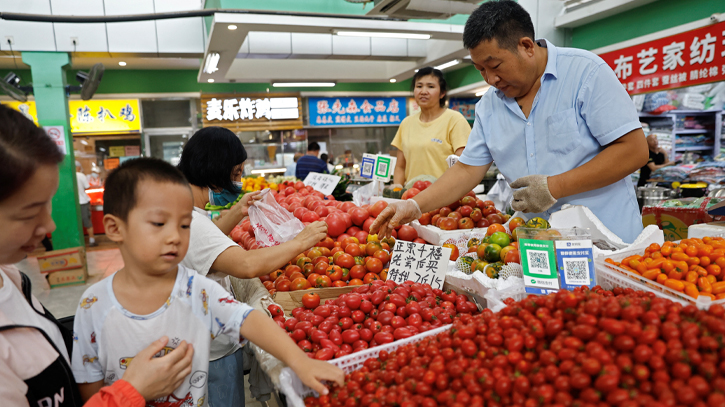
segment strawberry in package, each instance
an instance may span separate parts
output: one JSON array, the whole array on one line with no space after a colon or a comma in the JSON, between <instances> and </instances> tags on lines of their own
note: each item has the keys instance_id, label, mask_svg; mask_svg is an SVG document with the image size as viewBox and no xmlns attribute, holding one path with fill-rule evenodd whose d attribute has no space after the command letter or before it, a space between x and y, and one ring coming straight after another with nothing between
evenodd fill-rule
<instances>
[{"instance_id":1,"label":"strawberry in package","mask_svg":"<svg viewBox=\"0 0 725 407\"><path fill-rule=\"evenodd\" d=\"M304 229L304 224L285 209L278 204L272 194L270 189L264 189L261 193L261 198L257 201L249 209L249 216L251 225L257 242L260 247L268 247L275 246L293 239Z\"/></svg>"}]
</instances>

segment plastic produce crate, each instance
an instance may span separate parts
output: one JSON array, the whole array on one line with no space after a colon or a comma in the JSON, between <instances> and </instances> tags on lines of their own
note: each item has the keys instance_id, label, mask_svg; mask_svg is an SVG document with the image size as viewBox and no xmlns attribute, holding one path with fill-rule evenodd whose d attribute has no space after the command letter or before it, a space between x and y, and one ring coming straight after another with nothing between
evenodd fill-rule
<instances>
[{"instance_id":1,"label":"plastic produce crate","mask_svg":"<svg viewBox=\"0 0 725 407\"><path fill-rule=\"evenodd\" d=\"M327 361L340 368L347 374L352 372L360 368L366 360L377 357L381 351L391 352L405 345L423 340L425 338L433 336L451 329L452 325L447 325L400 340L387 344L378 346L340 358ZM287 367L282 369L280 376L280 389L287 397L288 405L292 407L304 407L304 398L310 396L317 396L316 392L303 384L299 378L292 369Z\"/></svg>"},{"instance_id":2,"label":"plastic produce crate","mask_svg":"<svg viewBox=\"0 0 725 407\"><path fill-rule=\"evenodd\" d=\"M611 289L615 287L630 288L654 293L656 296L664 298L686 305L695 305L698 309L707 310L713 304L718 304L725 305L725 299L713 301L708 297L700 296L697 300L691 297L682 292L677 291L624 269L604 261L606 257L600 257L595 262L595 272L597 280L597 284L601 286L605 289ZM634 250L621 253L608 257L617 262L619 262L630 255L642 254L642 250Z\"/></svg>"}]
</instances>

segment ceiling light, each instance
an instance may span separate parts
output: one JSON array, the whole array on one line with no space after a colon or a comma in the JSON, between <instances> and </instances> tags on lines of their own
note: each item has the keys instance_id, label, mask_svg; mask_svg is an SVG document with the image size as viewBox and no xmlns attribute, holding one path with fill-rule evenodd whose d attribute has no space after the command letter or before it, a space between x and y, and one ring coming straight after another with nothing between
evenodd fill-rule
<instances>
[{"instance_id":1,"label":"ceiling light","mask_svg":"<svg viewBox=\"0 0 725 407\"><path fill-rule=\"evenodd\" d=\"M434 69L443 70L450 67L454 66L460 63L461 61L457 59L434 67Z\"/></svg>"},{"instance_id":2,"label":"ceiling light","mask_svg":"<svg viewBox=\"0 0 725 407\"><path fill-rule=\"evenodd\" d=\"M339 36L360 37L392 38L409 39L417 39L426 40L431 38L430 34L403 33L387 32L358 31L357 31L338 31L334 33Z\"/></svg>"},{"instance_id":3,"label":"ceiling light","mask_svg":"<svg viewBox=\"0 0 725 407\"><path fill-rule=\"evenodd\" d=\"M413 71L417 73L419 70L420 69L416 69Z\"/></svg>"},{"instance_id":4,"label":"ceiling light","mask_svg":"<svg viewBox=\"0 0 725 407\"><path fill-rule=\"evenodd\" d=\"M237 25L231 24L226 27L230 30L236 30L238 28Z\"/></svg>"},{"instance_id":5,"label":"ceiling light","mask_svg":"<svg viewBox=\"0 0 725 407\"><path fill-rule=\"evenodd\" d=\"M252 170L251 173L254 174L276 173L282 173L286 172L287 168L272 168L270 169L266 169Z\"/></svg>"},{"instance_id":6,"label":"ceiling light","mask_svg":"<svg viewBox=\"0 0 725 407\"><path fill-rule=\"evenodd\" d=\"M203 70L204 73L211 74L218 70L217 66L220 59L220 54L216 52L210 52L207 56Z\"/></svg>"},{"instance_id":7,"label":"ceiling light","mask_svg":"<svg viewBox=\"0 0 725 407\"><path fill-rule=\"evenodd\" d=\"M127 64L127 63L123 61L119 61L118 64L120 66L126 66Z\"/></svg>"},{"instance_id":8,"label":"ceiling light","mask_svg":"<svg viewBox=\"0 0 725 407\"><path fill-rule=\"evenodd\" d=\"M215 81L214 79L210 78L206 81L208 81L208 83L214 83Z\"/></svg>"},{"instance_id":9,"label":"ceiling light","mask_svg":"<svg viewBox=\"0 0 725 407\"><path fill-rule=\"evenodd\" d=\"M398 81L394 78L392 78L388 81L390 81L390 83L394 83Z\"/></svg>"},{"instance_id":10,"label":"ceiling light","mask_svg":"<svg viewBox=\"0 0 725 407\"><path fill-rule=\"evenodd\" d=\"M271 85L274 87L333 87L336 85L335 82L276 82Z\"/></svg>"}]
</instances>

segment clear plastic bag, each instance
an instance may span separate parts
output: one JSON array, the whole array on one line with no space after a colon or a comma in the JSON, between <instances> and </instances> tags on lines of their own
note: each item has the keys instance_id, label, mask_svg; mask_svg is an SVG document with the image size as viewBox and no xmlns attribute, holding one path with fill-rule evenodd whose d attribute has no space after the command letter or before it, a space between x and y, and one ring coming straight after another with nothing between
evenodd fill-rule
<instances>
[{"instance_id":1,"label":"clear plastic bag","mask_svg":"<svg viewBox=\"0 0 725 407\"><path fill-rule=\"evenodd\" d=\"M268 247L275 246L292 239L304 229L304 224L291 213L280 206L276 201L269 189L264 189L261 194L261 199L257 201L249 209L249 217L257 242L260 247Z\"/></svg>"},{"instance_id":2,"label":"clear plastic bag","mask_svg":"<svg viewBox=\"0 0 725 407\"><path fill-rule=\"evenodd\" d=\"M492 187L487 194L488 198L494 202L496 208L503 212L506 212L510 206L513 199L513 191L503 175L499 173L497 176L497 182Z\"/></svg>"}]
</instances>

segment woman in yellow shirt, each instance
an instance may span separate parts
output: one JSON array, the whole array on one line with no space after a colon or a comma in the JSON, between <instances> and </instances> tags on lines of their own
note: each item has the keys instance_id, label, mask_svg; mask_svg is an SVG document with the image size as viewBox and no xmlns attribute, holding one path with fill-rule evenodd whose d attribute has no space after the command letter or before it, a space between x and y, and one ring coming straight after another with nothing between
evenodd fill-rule
<instances>
[{"instance_id":1,"label":"woman in yellow shirt","mask_svg":"<svg viewBox=\"0 0 725 407\"><path fill-rule=\"evenodd\" d=\"M445 107L447 87L442 71L430 67L426 67L419 70L413 78L414 94L416 102L420 108L420 112L408 117L403 120L395 137L391 144L398 149L396 167L394 173L394 184L401 187L408 181L420 175L429 175L439 178L448 167L446 160L451 154L461 155L466 145L471 129L463 114Z\"/></svg>"}]
</instances>

